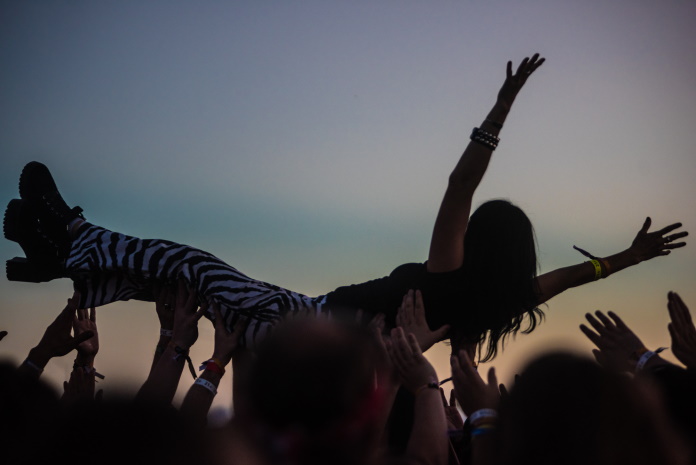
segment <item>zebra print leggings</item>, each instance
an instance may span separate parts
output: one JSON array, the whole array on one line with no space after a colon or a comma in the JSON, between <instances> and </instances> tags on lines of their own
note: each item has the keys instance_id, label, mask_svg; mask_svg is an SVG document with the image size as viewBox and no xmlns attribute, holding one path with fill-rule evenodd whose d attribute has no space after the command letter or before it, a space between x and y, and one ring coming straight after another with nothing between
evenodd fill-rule
<instances>
[{"instance_id":1,"label":"zebra print leggings","mask_svg":"<svg viewBox=\"0 0 696 465\"><path fill-rule=\"evenodd\" d=\"M253 346L286 312L307 311L320 313L326 296L312 298L277 286L250 278L211 254L191 247L163 240L145 240L116 233L85 222L79 228L77 237L73 240L66 266L68 273L75 282L76 289L81 292L81 308L101 306L116 301L132 299L154 301L152 290L155 280L171 282L181 278L195 286L200 298L217 302L229 330L242 317L251 318L245 335L239 341L246 346ZM213 313L210 309L206 315L209 319Z\"/></svg>"}]
</instances>

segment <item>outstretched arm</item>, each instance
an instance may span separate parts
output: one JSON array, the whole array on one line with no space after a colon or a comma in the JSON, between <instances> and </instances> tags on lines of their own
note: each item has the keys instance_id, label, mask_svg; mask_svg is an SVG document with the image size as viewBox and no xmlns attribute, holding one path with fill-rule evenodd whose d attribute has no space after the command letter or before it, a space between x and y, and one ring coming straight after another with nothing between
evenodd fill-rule
<instances>
[{"instance_id":1,"label":"outstretched arm","mask_svg":"<svg viewBox=\"0 0 696 465\"><path fill-rule=\"evenodd\" d=\"M681 227L681 223L676 223L653 232L648 232L652 221L648 217L628 249L610 256L597 259L597 264L600 268L599 273L592 261L558 269L544 274L536 278L538 289L538 299L537 304L543 303L565 290L602 278L626 268L659 256L669 255L673 249L685 246L686 242L673 242L676 240L687 236L688 232L684 231L672 234L671 232Z\"/></svg>"},{"instance_id":2,"label":"outstretched arm","mask_svg":"<svg viewBox=\"0 0 696 465\"><path fill-rule=\"evenodd\" d=\"M431 241L427 269L431 272L445 272L460 268L463 263L464 251L464 236L467 228L473 194L480 182L488 166L499 133L515 98L527 79L545 60L536 54L530 59L525 57L514 74L512 72L512 62L508 62L505 82L500 90L495 104L480 127L483 142L472 135L472 139L450 176L447 188L437 216Z\"/></svg>"}]
</instances>

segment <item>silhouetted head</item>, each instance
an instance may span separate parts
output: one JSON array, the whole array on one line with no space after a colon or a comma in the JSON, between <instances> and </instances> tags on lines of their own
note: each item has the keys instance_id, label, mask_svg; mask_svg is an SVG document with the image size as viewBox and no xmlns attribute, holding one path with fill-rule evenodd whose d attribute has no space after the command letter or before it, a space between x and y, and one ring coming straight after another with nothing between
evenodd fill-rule
<instances>
[{"instance_id":1,"label":"silhouetted head","mask_svg":"<svg viewBox=\"0 0 696 465\"><path fill-rule=\"evenodd\" d=\"M269 453L271 460L292 463L328 463L343 464L364 463L364 458L378 437L377 418L383 406L384 394L375 384L375 373L383 371L379 368L381 361L375 343L364 328L322 319L311 318L281 323L258 348L256 360L244 380L249 405L245 407L242 416L248 419L263 449Z\"/></svg>"},{"instance_id":2,"label":"silhouetted head","mask_svg":"<svg viewBox=\"0 0 696 465\"><path fill-rule=\"evenodd\" d=\"M465 309L458 318L455 314L453 340L477 342L483 346L486 333L488 337L484 360L495 358L499 341L510 334L516 334L521 328L526 315L530 321L524 332L531 332L544 316L536 306L537 294L534 281L537 271L536 245L533 227L528 217L520 208L505 200L491 200L483 204L471 215L464 241L464 268L467 274Z\"/></svg>"}]
</instances>

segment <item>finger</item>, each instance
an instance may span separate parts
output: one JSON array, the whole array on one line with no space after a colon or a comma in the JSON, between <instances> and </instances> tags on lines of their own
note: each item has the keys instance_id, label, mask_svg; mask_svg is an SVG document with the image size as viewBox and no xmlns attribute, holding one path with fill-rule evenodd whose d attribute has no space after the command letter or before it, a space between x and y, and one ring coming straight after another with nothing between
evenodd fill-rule
<instances>
[{"instance_id":1,"label":"finger","mask_svg":"<svg viewBox=\"0 0 696 465\"><path fill-rule=\"evenodd\" d=\"M441 399L444 406L446 408L448 407L448 403L443 388L439 388L440 393L441 395Z\"/></svg>"},{"instance_id":2,"label":"finger","mask_svg":"<svg viewBox=\"0 0 696 465\"><path fill-rule=\"evenodd\" d=\"M526 56L522 61L518 67L516 71L515 76L520 76L525 67L529 60L528 56L527 58Z\"/></svg>"},{"instance_id":3,"label":"finger","mask_svg":"<svg viewBox=\"0 0 696 465\"><path fill-rule=\"evenodd\" d=\"M77 312L77 317L78 321L81 321L87 319L87 313L86 309L82 308L78 308L76 314Z\"/></svg>"},{"instance_id":4,"label":"finger","mask_svg":"<svg viewBox=\"0 0 696 465\"><path fill-rule=\"evenodd\" d=\"M5 337L7 336L8 332L6 331L0 331L0 340L1 340Z\"/></svg>"},{"instance_id":5,"label":"finger","mask_svg":"<svg viewBox=\"0 0 696 465\"><path fill-rule=\"evenodd\" d=\"M588 313L585 316L588 321L592 326L600 335L604 335L606 332L606 330L602 324L592 315Z\"/></svg>"},{"instance_id":6,"label":"finger","mask_svg":"<svg viewBox=\"0 0 696 465\"><path fill-rule=\"evenodd\" d=\"M675 223L665 227L660 230L655 232L656 235L662 236L672 231L681 227L682 227L682 223Z\"/></svg>"},{"instance_id":7,"label":"finger","mask_svg":"<svg viewBox=\"0 0 696 465\"><path fill-rule=\"evenodd\" d=\"M91 307L90 309L89 318L92 322L96 323L96 309L95 307Z\"/></svg>"},{"instance_id":8,"label":"finger","mask_svg":"<svg viewBox=\"0 0 696 465\"><path fill-rule=\"evenodd\" d=\"M674 249L684 247L686 244L686 242L681 242L677 243L671 243L663 245L663 249Z\"/></svg>"},{"instance_id":9,"label":"finger","mask_svg":"<svg viewBox=\"0 0 696 465\"><path fill-rule=\"evenodd\" d=\"M462 370L468 378L473 379L478 375L477 371L474 369L474 365L468 354L464 350L460 350L458 354L459 360L459 364Z\"/></svg>"},{"instance_id":10,"label":"finger","mask_svg":"<svg viewBox=\"0 0 696 465\"><path fill-rule=\"evenodd\" d=\"M616 325L616 327L621 329L624 330L630 330L627 326L623 321L618 315L611 311L609 311L608 314L614 321Z\"/></svg>"},{"instance_id":11,"label":"finger","mask_svg":"<svg viewBox=\"0 0 696 465\"><path fill-rule=\"evenodd\" d=\"M245 331L250 323L251 319L249 318L244 317L237 322L232 333L232 336L235 341L239 341L238 340Z\"/></svg>"},{"instance_id":12,"label":"finger","mask_svg":"<svg viewBox=\"0 0 696 465\"><path fill-rule=\"evenodd\" d=\"M443 325L443 326L439 328L433 332L433 336L435 337L438 342L447 338L448 335L451 328L451 326L449 325Z\"/></svg>"},{"instance_id":13,"label":"finger","mask_svg":"<svg viewBox=\"0 0 696 465\"><path fill-rule=\"evenodd\" d=\"M424 305L422 293L420 290L415 290L415 298L414 313L417 321L426 322Z\"/></svg>"},{"instance_id":14,"label":"finger","mask_svg":"<svg viewBox=\"0 0 696 465\"><path fill-rule=\"evenodd\" d=\"M450 392L449 405L452 407L456 407L456 401L455 390L451 388Z\"/></svg>"},{"instance_id":15,"label":"finger","mask_svg":"<svg viewBox=\"0 0 696 465\"><path fill-rule=\"evenodd\" d=\"M512 76L512 61L508 61L507 63L506 70L506 77L509 78Z\"/></svg>"},{"instance_id":16,"label":"finger","mask_svg":"<svg viewBox=\"0 0 696 465\"><path fill-rule=\"evenodd\" d=\"M592 331L587 327L584 324L580 324L580 329L596 346L600 346L601 337Z\"/></svg>"},{"instance_id":17,"label":"finger","mask_svg":"<svg viewBox=\"0 0 696 465\"><path fill-rule=\"evenodd\" d=\"M420 347L416 338L414 334L410 333L407 336L407 340L410 346L411 351L414 356L417 356L422 354Z\"/></svg>"},{"instance_id":18,"label":"finger","mask_svg":"<svg viewBox=\"0 0 696 465\"><path fill-rule=\"evenodd\" d=\"M488 385L497 388L498 384L497 378L495 370L495 367L491 367L489 370L488 375Z\"/></svg>"},{"instance_id":19,"label":"finger","mask_svg":"<svg viewBox=\"0 0 696 465\"><path fill-rule=\"evenodd\" d=\"M200 320L204 315L208 309L208 303L206 302L194 313L194 318L196 322Z\"/></svg>"},{"instance_id":20,"label":"finger","mask_svg":"<svg viewBox=\"0 0 696 465\"><path fill-rule=\"evenodd\" d=\"M606 329L612 332L616 330L616 327L612 321L600 311L598 309L595 313Z\"/></svg>"},{"instance_id":21,"label":"finger","mask_svg":"<svg viewBox=\"0 0 696 465\"><path fill-rule=\"evenodd\" d=\"M219 305L213 301L212 305L213 311L214 317L215 315L214 327L216 331L224 329L225 327L221 311Z\"/></svg>"},{"instance_id":22,"label":"finger","mask_svg":"<svg viewBox=\"0 0 696 465\"><path fill-rule=\"evenodd\" d=\"M668 329L672 342L672 346L679 346L682 341L679 333L676 329L673 323L669 323L668 325Z\"/></svg>"},{"instance_id":23,"label":"finger","mask_svg":"<svg viewBox=\"0 0 696 465\"><path fill-rule=\"evenodd\" d=\"M642 233L647 233L651 225L651 218L649 217L647 217L644 223L639 232L639 234Z\"/></svg>"},{"instance_id":24,"label":"finger","mask_svg":"<svg viewBox=\"0 0 696 465\"><path fill-rule=\"evenodd\" d=\"M678 293L674 292L673 297L675 304L684 322L687 324L693 325L693 324L690 312L683 300Z\"/></svg>"},{"instance_id":25,"label":"finger","mask_svg":"<svg viewBox=\"0 0 696 465\"><path fill-rule=\"evenodd\" d=\"M177 307L183 305L187 300L188 295L187 290L186 282L183 278L179 278L177 282L176 293L176 303Z\"/></svg>"},{"instance_id":26,"label":"finger","mask_svg":"<svg viewBox=\"0 0 696 465\"><path fill-rule=\"evenodd\" d=\"M532 71L534 71L540 67L546 60L545 58L541 58L540 60L535 63L533 68Z\"/></svg>"},{"instance_id":27,"label":"finger","mask_svg":"<svg viewBox=\"0 0 696 465\"><path fill-rule=\"evenodd\" d=\"M198 296L195 287L186 285L186 289L187 297L185 306L188 311L193 311L198 305ZM207 301L205 304L207 309Z\"/></svg>"},{"instance_id":28,"label":"finger","mask_svg":"<svg viewBox=\"0 0 696 465\"><path fill-rule=\"evenodd\" d=\"M409 322L415 321L414 320L415 313L414 304L414 292L411 288L407 293L406 298L406 305L405 307Z\"/></svg>"},{"instance_id":29,"label":"finger","mask_svg":"<svg viewBox=\"0 0 696 465\"><path fill-rule=\"evenodd\" d=\"M502 398L507 398L509 397L509 393L506 387L502 382L498 387Z\"/></svg>"}]
</instances>

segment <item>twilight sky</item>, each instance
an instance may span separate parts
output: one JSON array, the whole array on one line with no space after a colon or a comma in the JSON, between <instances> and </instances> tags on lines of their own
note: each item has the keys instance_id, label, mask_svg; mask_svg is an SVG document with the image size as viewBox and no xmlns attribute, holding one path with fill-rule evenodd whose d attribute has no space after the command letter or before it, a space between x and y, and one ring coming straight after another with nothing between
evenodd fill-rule
<instances>
[{"instance_id":1,"label":"twilight sky","mask_svg":"<svg viewBox=\"0 0 696 465\"><path fill-rule=\"evenodd\" d=\"M403 262L426 260L432 226L449 174L467 142L470 130L484 119L504 78L505 63L539 52L548 59L521 92L501 134L501 142L474 200L476 205L490 198L509 198L528 212L537 232L541 272L583 261L573 244L605 256L627 248L647 215L660 227L680 220L692 233L696 229L694 133L696 126L696 3L623 0L602 2L541 1L301 1L297 2L149 1L64 1L0 3L0 195L5 203L17 196L17 179L25 162L37 159L49 165L68 203L82 206L89 221L130 235L167 238L209 250L251 276L311 295L324 294L337 286L381 277ZM583 288L571 290L549 302L546 322L530 336L521 336L493 363L506 381L537 352L564 346L589 353L590 344L577 328L587 310L616 310L650 347L668 346L666 292L675 289L696 311L696 248L692 245ZM95 365L107 378L100 387L136 390L147 375L159 328L153 306L129 301L98 309L101 349ZM72 292L67 279L39 285L10 282L0 276L0 328L10 332L0 344L0 356L20 363ZM199 343L192 349L195 363L212 354L212 326L202 321ZM71 355L51 362L44 376L58 385L72 369ZM447 347L437 347L430 354L442 378L448 376ZM2 239L0 249L3 260L22 254L18 245ZM224 379L215 405L229 405L229 380ZM184 372L179 394L191 385Z\"/></svg>"}]
</instances>

